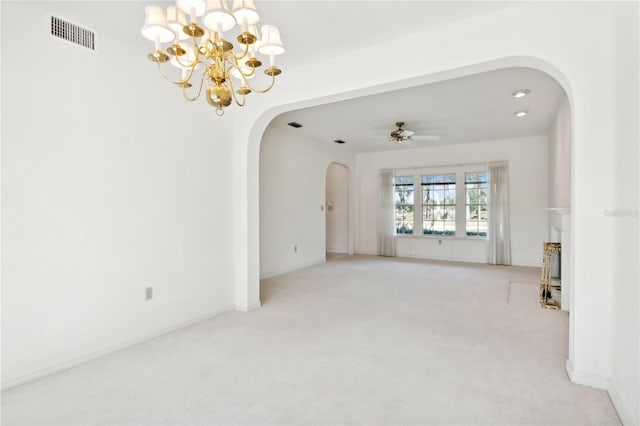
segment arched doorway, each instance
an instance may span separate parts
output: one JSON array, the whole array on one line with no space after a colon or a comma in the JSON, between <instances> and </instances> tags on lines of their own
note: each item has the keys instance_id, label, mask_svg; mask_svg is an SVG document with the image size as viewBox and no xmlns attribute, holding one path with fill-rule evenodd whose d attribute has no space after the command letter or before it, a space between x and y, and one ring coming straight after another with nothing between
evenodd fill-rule
<instances>
[{"instance_id":1,"label":"arched doorway","mask_svg":"<svg viewBox=\"0 0 640 426\"><path fill-rule=\"evenodd\" d=\"M244 225L237 230L247 237L238 248L238 253L245 253L236 266L239 278L235 291L237 308L244 311L255 309L260 306L259 296L260 264L260 212L259 179L261 143L266 130L275 118L283 113L299 109L412 87L510 67L527 67L544 72L556 80L566 92L571 112L571 123L574 128L573 90L571 85L560 69L545 60L529 56L511 56L503 58L450 69L413 78L392 80L380 85L365 87L348 92L340 92L325 96L313 98L305 98L265 110L255 117L254 125L250 128L245 129L247 141L246 151L241 151L247 156L239 158L240 164L246 175L246 188L245 209L241 212L243 216L239 223ZM571 283L571 294L575 294L573 287L575 276L574 254L570 259ZM358 240L358 231L351 228L352 240L350 252L356 251L353 241ZM571 140L572 159L575 148L573 133ZM571 171L572 181L574 181L575 169L572 164ZM571 201L574 197L573 185L571 191ZM572 247L576 245L572 236L571 243ZM354 210L359 209L356 202Z\"/></svg>"},{"instance_id":2,"label":"arched doorway","mask_svg":"<svg viewBox=\"0 0 640 426\"><path fill-rule=\"evenodd\" d=\"M241 279L236 289L239 310L250 310L260 306L259 297L259 261L258 238L259 222L256 214L259 210L259 198L256 190L259 179L257 175L260 145L262 134L272 120L281 113L307 107L363 96L445 80L467 75L510 67L528 67L542 71L554 78L566 92L570 107L572 128L579 130L584 122L576 123L574 88L560 69L544 60L528 56L513 56L500 59L452 69L448 71L429 74L416 78L392 81L382 85L363 88L346 93L338 93L328 96L300 100L264 111L257 117L254 125L247 134L248 141L246 162L244 164L247 177L246 220L247 227L243 230L247 233L246 259L238 264ZM576 363L576 326L579 316L585 327L594 322L590 318L575 314L570 317L568 370L572 380L583 383L585 381L575 377L571 365ZM569 260L571 275L570 285L572 298L570 310L574 312L573 306L576 302L574 284L577 280L576 267L577 250L574 250ZM579 359L578 365L594 361L585 350L579 352L585 359ZM572 158L576 158L575 133L572 132L571 143ZM571 198L573 206L576 197L575 184L571 186ZM575 168L572 161L571 174L573 183L577 181ZM576 233L572 232L571 241L571 249L576 247ZM574 211L571 215L571 229L577 221ZM581 346L588 347L590 342L580 341ZM355 230L356 240L359 233Z\"/></svg>"}]
</instances>

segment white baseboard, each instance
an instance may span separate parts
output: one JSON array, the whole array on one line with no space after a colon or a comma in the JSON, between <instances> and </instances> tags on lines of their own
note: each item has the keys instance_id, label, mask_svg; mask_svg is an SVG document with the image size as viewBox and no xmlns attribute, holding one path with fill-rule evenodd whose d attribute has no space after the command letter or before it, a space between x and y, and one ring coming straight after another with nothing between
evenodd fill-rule
<instances>
[{"instance_id":1,"label":"white baseboard","mask_svg":"<svg viewBox=\"0 0 640 426\"><path fill-rule=\"evenodd\" d=\"M261 303L259 300L258 302L250 305L242 305L236 304L234 308L238 311L247 312L253 311L258 309L261 307Z\"/></svg>"},{"instance_id":2,"label":"white baseboard","mask_svg":"<svg viewBox=\"0 0 640 426\"><path fill-rule=\"evenodd\" d=\"M325 253L323 251L322 257L316 259L312 261L301 263L294 266L276 271L267 272L263 274L262 267L261 270L260 280L269 279L281 275L296 271L310 267L326 263Z\"/></svg>"},{"instance_id":3,"label":"white baseboard","mask_svg":"<svg viewBox=\"0 0 640 426\"><path fill-rule=\"evenodd\" d=\"M601 389L606 390L621 420L623 425L628 426L640 424L640 418L636 418L634 419L610 379L601 376L583 372L576 371L573 367L572 363L567 359L565 367L570 380L574 383Z\"/></svg>"},{"instance_id":4,"label":"white baseboard","mask_svg":"<svg viewBox=\"0 0 640 426\"><path fill-rule=\"evenodd\" d=\"M623 425L627 426L636 425L640 424L640 417L633 418L630 411L627 408L618 392L613 383L609 380L608 388L607 390L610 398L621 420ZM635 414L640 416L640 413Z\"/></svg>"},{"instance_id":5,"label":"white baseboard","mask_svg":"<svg viewBox=\"0 0 640 426\"><path fill-rule=\"evenodd\" d=\"M608 390L609 386L609 378L585 372L576 371L568 358L565 365L566 371L571 382L577 384L584 385L604 390Z\"/></svg>"},{"instance_id":6,"label":"white baseboard","mask_svg":"<svg viewBox=\"0 0 640 426\"><path fill-rule=\"evenodd\" d=\"M366 255L372 255L377 256L379 252L375 251L361 250L357 250L356 249L355 254Z\"/></svg>"},{"instance_id":7,"label":"white baseboard","mask_svg":"<svg viewBox=\"0 0 640 426\"><path fill-rule=\"evenodd\" d=\"M3 391L10 388L36 380L49 375L54 374L100 357L135 345L154 338L210 319L220 315L234 310L235 306L227 306L212 312L194 317L185 321L180 322L174 325L151 332L136 338L113 344L108 345L97 349L88 351L78 356L71 357L36 368L32 371L9 376L3 375L0 387Z\"/></svg>"}]
</instances>

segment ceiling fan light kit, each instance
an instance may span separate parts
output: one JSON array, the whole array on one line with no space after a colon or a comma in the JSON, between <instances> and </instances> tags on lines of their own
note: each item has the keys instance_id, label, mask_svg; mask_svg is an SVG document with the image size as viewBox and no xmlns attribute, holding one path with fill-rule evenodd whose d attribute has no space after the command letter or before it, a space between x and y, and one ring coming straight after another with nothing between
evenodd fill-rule
<instances>
[{"instance_id":1,"label":"ceiling fan light kit","mask_svg":"<svg viewBox=\"0 0 640 426\"><path fill-rule=\"evenodd\" d=\"M246 96L252 92L266 93L275 85L275 77L283 72L275 65L275 57L285 52L278 27L271 25L263 25L260 33L256 27L261 18L253 0L234 0L231 10L225 0L176 0L174 5L164 8L157 6L147 6L145 23L141 30L143 37L155 43L155 49L146 56L157 65L160 75L182 89L184 98L191 102L199 98L206 83L205 97L208 103L215 108L219 116L224 115L224 109L234 101L241 107L245 105ZM261 89L254 88L249 82L256 74L257 68L262 67L262 61L257 58L258 53L267 56L270 65L263 71L270 79L266 87ZM236 39L239 48L223 37L223 33L230 31L237 26L241 29ZM173 79L165 72L163 65L168 62L180 70L181 77ZM162 43L171 43L166 50L162 50Z\"/></svg>"}]
</instances>

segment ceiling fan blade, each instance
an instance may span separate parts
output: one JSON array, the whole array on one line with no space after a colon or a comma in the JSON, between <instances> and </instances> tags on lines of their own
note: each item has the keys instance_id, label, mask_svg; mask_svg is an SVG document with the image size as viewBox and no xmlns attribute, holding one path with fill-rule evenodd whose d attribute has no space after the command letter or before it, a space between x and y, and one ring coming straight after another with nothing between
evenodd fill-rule
<instances>
[{"instance_id":1,"label":"ceiling fan blade","mask_svg":"<svg viewBox=\"0 0 640 426\"><path fill-rule=\"evenodd\" d=\"M439 141L441 137L434 135L414 135L410 137L411 140L420 141Z\"/></svg>"},{"instance_id":2,"label":"ceiling fan blade","mask_svg":"<svg viewBox=\"0 0 640 426\"><path fill-rule=\"evenodd\" d=\"M407 130L401 129L403 130L399 131L399 135L403 137L409 137L415 134L415 132Z\"/></svg>"}]
</instances>

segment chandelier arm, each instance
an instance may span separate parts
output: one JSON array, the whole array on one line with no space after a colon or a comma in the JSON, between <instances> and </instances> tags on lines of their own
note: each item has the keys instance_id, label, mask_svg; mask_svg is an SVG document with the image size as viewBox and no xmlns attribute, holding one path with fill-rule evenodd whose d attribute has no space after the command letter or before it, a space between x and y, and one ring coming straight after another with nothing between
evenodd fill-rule
<instances>
[{"instance_id":1,"label":"chandelier arm","mask_svg":"<svg viewBox=\"0 0 640 426\"><path fill-rule=\"evenodd\" d=\"M168 81L169 81L174 84L179 84L184 81L180 80L175 81L166 74L160 62L158 62L157 65L158 65L158 69L161 75L162 76Z\"/></svg>"},{"instance_id":2,"label":"chandelier arm","mask_svg":"<svg viewBox=\"0 0 640 426\"><path fill-rule=\"evenodd\" d=\"M243 42L244 46L244 52L243 54L239 56L234 54L233 52L233 56L236 60L240 60L247 56L247 55L249 52L249 44L244 44Z\"/></svg>"},{"instance_id":3,"label":"chandelier arm","mask_svg":"<svg viewBox=\"0 0 640 426\"><path fill-rule=\"evenodd\" d=\"M246 78L250 78L254 76L256 71L255 67L250 67L251 71L247 73L238 65L238 60L243 58L237 58L234 54L233 57L233 61L229 60L228 62L227 73L228 73L234 68L243 76L246 84L248 85Z\"/></svg>"},{"instance_id":4,"label":"chandelier arm","mask_svg":"<svg viewBox=\"0 0 640 426\"><path fill-rule=\"evenodd\" d=\"M229 79L228 82L231 90L232 96L237 105L241 107L245 105L246 100L246 96L243 92L241 95L242 95L242 99L241 103L238 99L237 94L234 89L233 83L233 79Z\"/></svg>"},{"instance_id":5,"label":"chandelier arm","mask_svg":"<svg viewBox=\"0 0 640 426\"><path fill-rule=\"evenodd\" d=\"M242 69L238 68L240 72L244 77L249 78L253 77L254 76L256 72L256 68L254 67L248 67L252 70L248 73L245 73Z\"/></svg>"},{"instance_id":6,"label":"chandelier arm","mask_svg":"<svg viewBox=\"0 0 640 426\"><path fill-rule=\"evenodd\" d=\"M265 93L272 89L275 83L275 75L272 75L271 77L272 79L270 85L266 88L261 90L257 89L254 89L247 81L247 87L253 91L253 92L260 93Z\"/></svg>"},{"instance_id":7,"label":"chandelier arm","mask_svg":"<svg viewBox=\"0 0 640 426\"><path fill-rule=\"evenodd\" d=\"M187 87L183 87L183 97L188 101L192 102L196 100L200 97L205 79L204 73L202 77L200 80L200 84L197 92L195 96L193 97L189 97L187 93Z\"/></svg>"},{"instance_id":8,"label":"chandelier arm","mask_svg":"<svg viewBox=\"0 0 640 426\"><path fill-rule=\"evenodd\" d=\"M191 68L196 66L200 61L198 55L194 61L190 63L183 63L179 56L175 56L176 61L181 67L186 68Z\"/></svg>"},{"instance_id":9,"label":"chandelier arm","mask_svg":"<svg viewBox=\"0 0 640 426\"><path fill-rule=\"evenodd\" d=\"M193 74L195 70L195 65L197 65L199 61L194 64L194 65L190 70L186 78L178 80L174 80L166 74L160 62L157 62L159 73L168 81L169 81L174 84L179 85L188 82Z\"/></svg>"},{"instance_id":10,"label":"chandelier arm","mask_svg":"<svg viewBox=\"0 0 640 426\"><path fill-rule=\"evenodd\" d=\"M211 39L207 38L202 45L198 46L197 50L199 54L207 56L213 51L215 50L215 45L213 41Z\"/></svg>"},{"instance_id":11,"label":"chandelier arm","mask_svg":"<svg viewBox=\"0 0 640 426\"><path fill-rule=\"evenodd\" d=\"M180 56L175 56L176 62L181 66L185 68L190 68L194 67L194 69L196 64L203 62L201 61L200 60L200 56L204 53L201 53L200 48L201 46L198 45L197 40L196 38L192 36L192 39L195 52L195 57L192 63L188 64L182 61Z\"/></svg>"},{"instance_id":12,"label":"chandelier arm","mask_svg":"<svg viewBox=\"0 0 640 426\"><path fill-rule=\"evenodd\" d=\"M197 60L189 69L189 70L186 76L182 80L183 82L187 82L190 81L191 78L195 72L196 68L199 63L202 63L202 61Z\"/></svg>"}]
</instances>

